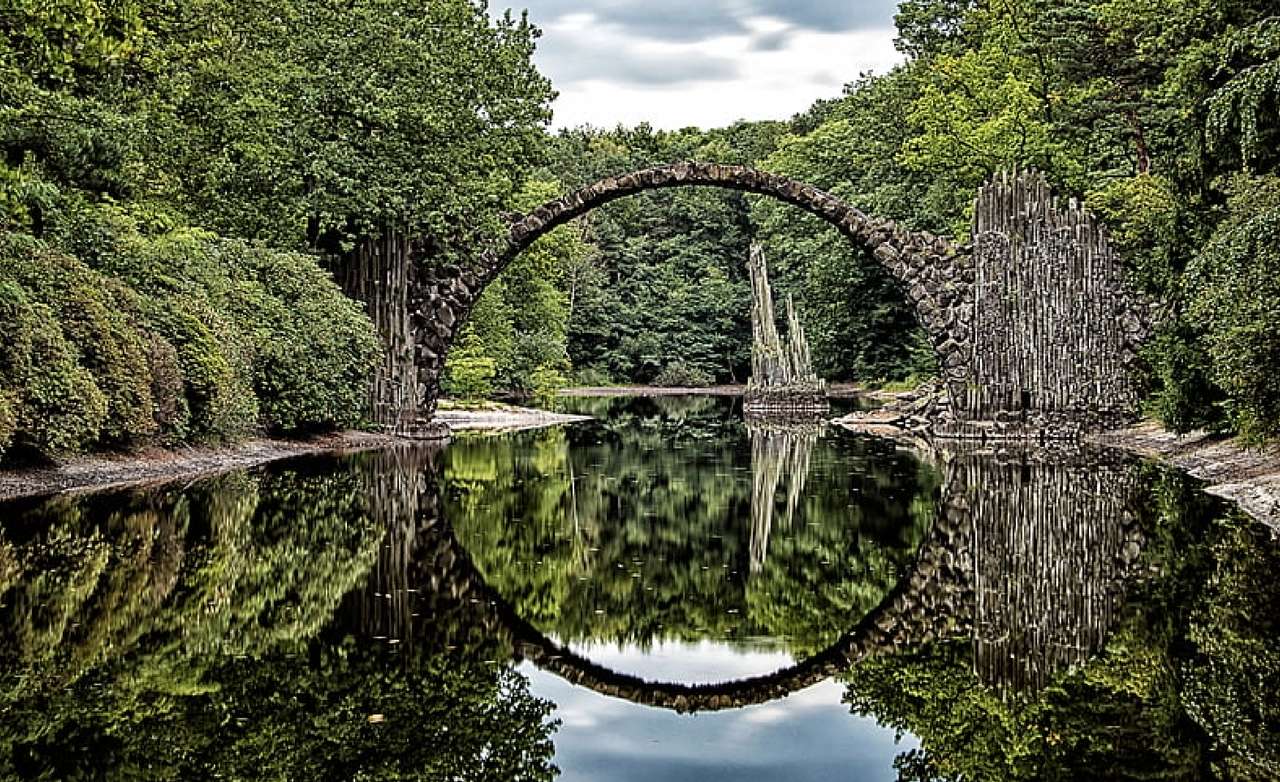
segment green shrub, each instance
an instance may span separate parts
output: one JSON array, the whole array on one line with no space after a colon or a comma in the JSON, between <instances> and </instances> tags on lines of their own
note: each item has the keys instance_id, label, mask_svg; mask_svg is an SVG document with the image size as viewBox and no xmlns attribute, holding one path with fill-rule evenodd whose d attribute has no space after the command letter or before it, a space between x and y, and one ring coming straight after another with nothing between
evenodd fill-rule
<instances>
[{"instance_id":1,"label":"green shrub","mask_svg":"<svg viewBox=\"0 0 1280 782\"><path fill-rule=\"evenodd\" d=\"M203 300L183 295L175 295L164 299L147 297L142 305L148 322L160 337L172 345L176 352L189 413L189 436L202 441L223 441L245 436L255 430L258 413L257 402L252 389L249 346L230 322L215 311Z\"/></svg>"},{"instance_id":2,"label":"green shrub","mask_svg":"<svg viewBox=\"0 0 1280 782\"><path fill-rule=\"evenodd\" d=\"M11 442L16 431L18 397L16 393L8 390L0 389L0 457L3 455Z\"/></svg>"},{"instance_id":3,"label":"green shrub","mask_svg":"<svg viewBox=\"0 0 1280 782\"><path fill-rule=\"evenodd\" d=\"M107 416L107 402L91 376L79 363L75 348L66 340L51 308L35 302L25 290L11 279L0 281L0 441L0 453L12 444L47 458L72 452L94 442ZM8 271L8 266L0 266L0 273Z\"/></svg>"},{"instance_id":4,"label":"green shrub","mask_svg":"<svg viewBox=\"0 0 1280 782\"><path fill-rule=\"evenodd\" d=\"M712 385L715 379L710 373L677 360L665 366L654 378L653 385L661 387L704 387Z\"/></svg>"},{"instance_id":5,"label":"green shrub","mask_svg":"<svg viewBox=\"0 0 1280 782\"><path fill-rule=\"evenodd\" d=\"M54 456L73 453L93 444L108 416L108 400L95 384L91 373L79 365L75 350L64 338L52 311L44 305L31 306L32 332L30 371L21 392L21 402L17 410L14 444L31 450L44 456Z\"/></svg>"},{"instance_id":6,"label":"green shrub","mask_svg":"<svg viewBox=\"0 0 1280 782\"><path fill-rule=\"evenodd\" d=\"M0 389L17 391L25 382L29 372L32 344L33 317L26 292L14 281L0 278Z\"/></svg>"},{"instance_id":7,"label":"green shrub","mask_svg":"<svg viewBox=\"0 0 1280 782\"><path fill-rule=\"evenodd\" d=\"M1236 431L1252 441L1280 435L1280 177L1242 179L1233 184L1229 215L1191 265L1187 273L1188 315L1202 332L1213 380L1225 393L1225 409Z\"/></svg>"},{"instance_id":8,"label":"green shrub","mask_svg":"<svg viewBox=\"0 0 1280 782\"><path fill-rule=\"evenodd\" d=\"M153 417L163 442L173 444L180 442L188 437L190 430L190 408L186 398L184 378L177 349L167 340L156 334L151 334L147 348L147 359L151 394L153 402Z\"/></svg>"},{"instance_id":9,"label":"green shrub","mask_svg":"<svg viewBox=\"0 0 1280 782\"><path fill-rule=\"evenodd\" d=\"M615 385L615 381L606 370L596 366L590 366L575 371L573 377L573 381L575 385L587 387L605 387Z\"/></svg>"},{"instance_id":10,"label":"green shrub","mask_svg":"<svg viewBox=\"0 0 1280 782\"><path fill-rule=\"evenodd\" d=\"M69 202L50 220L53 243L14 233L0 234L0 395L0 450L9 443L45 455L69 453L96 445L119 447L149 442L230 441L258 431L286 432L354 425L364 416L369 372L378 353L374 330L358 304L347 299L311 256L260 248L193 229L165 230L159 236L145 236L135 218L118 208Z\"/></svg>"},{"instance_id":11,"label":"green shrub","mask_svg":"<svg viewBox=\"0 0 1280 782\"><path fill-rule=\"evenodd\" d=\"M217 248L225 264L239 280L230 297L229 310L253 343L253 379L263 425L269 430L286 432L320 427L329 428L356 425L365 411L368 378L378 351L377 341L360 305L346 298L327 273L309 256L252 248L242 243L224 242Z\"/></svg>"},{"instance_id":12,"label":"green shrub","mask_svg":"<svg viewBox=\"0 0 1280 782\"><path fill-rule=\"evenodd\" d=\"M536 404L543 408L554 409L558 403L558 392L568 385L566 375L553 365L545 364L536 368L530 377L530 384L532 396Z\"/></svg>"},{"instance_id":13,"label":"green shrub","mask_svg":"<svg viewBox=\"0 0 1280 782\"><path fill-rule=\"evenodd\" d=\"M118 282L103 277L75 259L42 245L12 242L0 262L6 275L17 281L37 301L51 308L65 337L75 348L81 365L93 375L95 383L108 400L108 415L98 439L107 445L127 445L150 437L155 431L145 351L147 335L141 323L132 292Z\"/></svg>"},{"instance_id":14,"label":"green shrub","mask_svg":"<svg viewBox=\"0 0 1280 782\"><path fill-rule=\"evenodd\" d=\"M170 308L197 309L210 315L200 319L225 336L220 342L232 374L204 371L190 401L197 431L212 437L238 436L249 426L280 432L356 425L365 412L368 378L379 349L371 325L358 304L346 298L312 256L254 247L243 242L220 239L206 232L188 229L168 233L150 242L119 242L112 253L101 256L102 265ZM251 390L257 405L232 404L222 417L206 409L216 399L232 401L241 398L246 387ZM190 339L173 334L171 322L162 332L182 354ZM187 356L183 363L213 369L207 349L203 356Z\"/></svg>"},{"instance_id":15,"label":"green shrub","mask_svg":"<svg viewBox=\"0 0 1280 782\"><path fill-rule=\"evenodd\" d=\"M450 396L465 401L475 401L487 398L493 393L493 382L496 375L496 362L492 359L482 356L461 355L450 358L447 391Z\"/></svg>"},{"instance_id":16,"label":"green shrub","mask_svg":"<svg viewBox=\"0 0 1280 782\"><path fill-rule=\"evenodd\" d=\"M1228 427L1221 403L1224 392L1213 383L1211 360L1201 346L1202 334L1181 320L1165 325L1144 347L1143 353L1153 370L1155 388L1147 404L1149 412L1174 431L1185 432L1200 428L1218 431Z\"/></svg>"},{"instance_id":17,"label":"green shrub","mask_svg":"<svg viewBox=\"0 0 1280 782\"><path fill-rule=\"evenodd\" d=\"M1086 205L1101 216L1111 231L1111 239L1127 262L1135 282L1149 293L1164 296L1176 290L1179 276L1188 260L1193 243L1188 240L1189 226L1185 208L1172 182L1165 178L1148 174L1141 174L1134 177L1115 180L1088 195Z\"/></svg>"}]
</instances>

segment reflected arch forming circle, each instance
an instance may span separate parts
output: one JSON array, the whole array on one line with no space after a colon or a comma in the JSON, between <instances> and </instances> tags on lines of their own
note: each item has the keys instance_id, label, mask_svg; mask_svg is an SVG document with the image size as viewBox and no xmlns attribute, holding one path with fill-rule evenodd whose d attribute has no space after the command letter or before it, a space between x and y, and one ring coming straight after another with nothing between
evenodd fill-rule
<instances>
[{"instance_id":1,"label":"reflected arch forming circle","mask_svg":"<svg viewBox=\"0 0 1280 782\"><path fill-rule=\"evenodd\" d=\"M934 640L953 628L962 610L965 588L963 575L953 572L957 549L965 540L959 525L940 512L908 571L874 609L859 620L830 647L790 667L759 676L710 684L690 684L650 681L603 667L559 644L527 621L487 582L451 529L447 532L466 591L489 607L512 635L518 655L545 671L606 696L684 713L720 711L773 701L842 673L859 660Z\"/></svg>"}]
</instances>

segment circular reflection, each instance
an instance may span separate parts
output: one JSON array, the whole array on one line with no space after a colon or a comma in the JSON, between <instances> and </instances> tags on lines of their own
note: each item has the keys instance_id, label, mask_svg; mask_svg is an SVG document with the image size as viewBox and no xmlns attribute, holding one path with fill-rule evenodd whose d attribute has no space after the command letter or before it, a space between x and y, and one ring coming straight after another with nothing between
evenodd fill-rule
<instances>
[{"instance_id":1,"label":"circular reflection","mask_svg":"<svg viewBox=\"0 0 1280 782\"><path fill-rule=\"evenodd\" d=\"M513 618L555 642L533 642L543 655L589 659L594 649L632 650L644 654L682 644L715 644L726 652L749 649L807 660L840 643L854 622L881 604L908 570L934 519L939 473L885 441L858 437L820 426L745 426L730 400L704 398L591 400L602 423L496 438L459 439L444 453L444 514L492 593L510 607Z\"/></svg>"}]
</instances>

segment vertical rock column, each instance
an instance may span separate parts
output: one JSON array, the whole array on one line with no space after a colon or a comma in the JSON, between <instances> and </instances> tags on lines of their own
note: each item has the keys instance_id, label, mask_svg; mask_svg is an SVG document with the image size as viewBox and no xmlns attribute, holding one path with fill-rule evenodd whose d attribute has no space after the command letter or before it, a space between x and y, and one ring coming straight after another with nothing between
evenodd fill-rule
<instances>
[{"instance_id":1,"label":"vertical rock column","mask_svg":"<svg viewBox=\"0 0 1280 782\"><path fill-rule=\"evenodd\" d=\"M808 343L795 311L792 299L788 297L786 304L788 323L787 339L783 340L777 331L776 318L763 250L758 244L752 244L748 265L752 285L753 297L751 313L753 332L752 359L752 375L749 380L745 398L745 409L752 414L796 413L812 411L821 412L827 409L824 384L813 371Z\"/></svg>"},{"instance_id":2,"label":"vertical rock column","mask_svg":"<svg viewBox=\"0 0 1280 782\"><path fill-rule=\"evenodd\" d=\"M409 308L410 293L415 283L411 241L394 229L386 229L376 236L365 239L349 254L334 265L334 277L346 295L363 303L367 314L373 322L382 348L381 362L376 366L369 388L369 409L374 422L385 432L403 434L419 417L418 380L415 358L415 336Z\"/></svg>"},{"instance_id":3,"label":"vertical rock column","mask_svg":"<svg viewBox=\"0 0 1280 782\"><path fill-rule=\"evenodd\" d=\"M1002 175L981 189L975 204L974 228L976 277L972 298L974 337L968 382L958 405L961 421L972 426L989 423L991 436L1036 434L1072 438L1080 431L1120 425L1137 416L1141 394L1136 382L1139 345L1148 332L1150 306L1127 288L1123 269L1101 224L1073 200L1062 205L1053 195L1045 178L1034 170Z\"/></svg>"}]
</instances>

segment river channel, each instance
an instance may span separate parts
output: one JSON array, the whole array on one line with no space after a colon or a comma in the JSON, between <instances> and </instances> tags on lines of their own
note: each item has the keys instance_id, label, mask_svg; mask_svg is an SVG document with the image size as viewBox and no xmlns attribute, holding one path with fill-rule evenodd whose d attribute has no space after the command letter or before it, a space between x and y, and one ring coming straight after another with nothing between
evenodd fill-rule
<instances>
[{"instance_id":1,"label":"river channel","mask_svg":"<svg viewBox=\"0 0 1280 782\"><path fill-rule=\"evenodd\" d=\"M293 780L743 780L1280 779L1280 546L1269 531L1175 471L1111 451L1081 447L1001 448L890 441L823 424L747 423L732 397L569 399L592 422L506 434L459 434L450 444L291 460L185 483L0 503L0 779Z\"/></svg>"}]
</instances>

